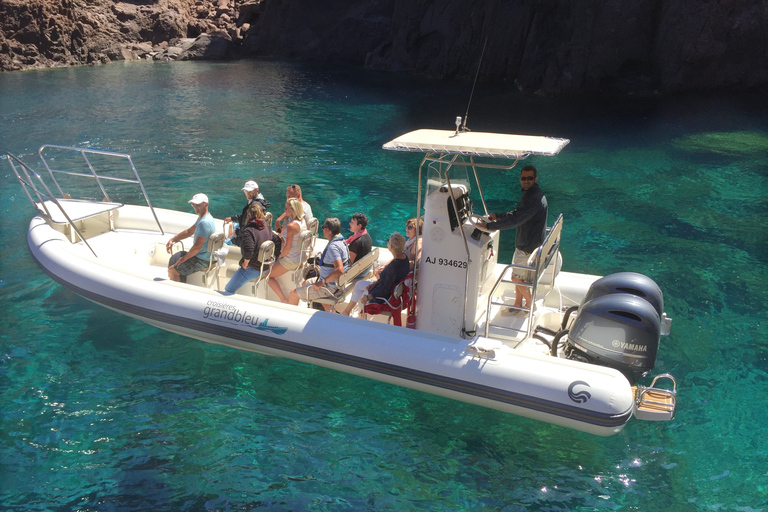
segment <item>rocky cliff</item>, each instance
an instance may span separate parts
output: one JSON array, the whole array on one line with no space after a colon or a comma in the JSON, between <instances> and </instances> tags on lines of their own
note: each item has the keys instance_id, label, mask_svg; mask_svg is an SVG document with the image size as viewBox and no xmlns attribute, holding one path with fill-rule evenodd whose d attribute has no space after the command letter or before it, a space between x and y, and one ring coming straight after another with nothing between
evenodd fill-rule
<instances>
[{"instance_id":1,"label":"rocky cliff","mask_svg":"<svg viewBox=\"0 0 768 512\"><path fill-rule=\"evenodd\" d=\"M482 49L486 49L479 76L482 81L507 83L525 92L558 95L589 93L659 93L720 88L750 88L768 85L768 2L759 0L537 0L215 0L0 0L0 70L99 63L124 59L222 59L258 56L360 65L375 69L415 72L438 78L472 78Z\"/></svg>"}]
</instances>

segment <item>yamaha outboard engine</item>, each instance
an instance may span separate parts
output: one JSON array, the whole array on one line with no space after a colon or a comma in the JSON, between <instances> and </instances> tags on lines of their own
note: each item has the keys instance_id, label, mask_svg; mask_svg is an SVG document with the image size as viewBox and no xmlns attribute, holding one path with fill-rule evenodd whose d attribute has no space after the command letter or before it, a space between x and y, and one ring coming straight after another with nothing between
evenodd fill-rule
<instances>
[{"instance_id":1,"label":"yamaha outboard engine","mask_svg":"<svg viewBox=\"0 0 768 512\"><path fill-rule=\"evenodd\" d=\"M595 281L582 302L575 320L570 328L564 348L566 358L614 368L623 373L633 385L654 367L663 323L667 321L663 312L663 298L660 290L654 281L644 275L626 272L610 275Z\"/></svg>"},{"instance_id":2,"label":"yamaha outboard engine","mask_svg":"<svg viewBox=\"0 0 768 512\"><path fill-rule=\"evenodd\" d=\"M657 284L650 278L642 274L631 272L620 272L603 277L595 281L590 287L586 295L581 303L582 307L587 302L593 299L604 295L616 293L624 293L634 295L643 299L650 303L655 309L660 319L663 314L663 296L661 291Z\"/></svg>"}]
</instances>

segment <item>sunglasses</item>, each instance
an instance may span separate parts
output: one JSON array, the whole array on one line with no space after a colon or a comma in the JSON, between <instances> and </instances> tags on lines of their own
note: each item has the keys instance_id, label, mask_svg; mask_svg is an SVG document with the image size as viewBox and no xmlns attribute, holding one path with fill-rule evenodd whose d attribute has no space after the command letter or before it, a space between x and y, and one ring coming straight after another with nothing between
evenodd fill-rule
<instances>
[{"instance_id":1,"label":"sunglasses","mask_svg":"<svg viewBox=\"0 0 768 512\"><path fill-rule=\"evenodd\" d=\"M531 181L535 180L535 177L531 176L521 176L520 179L520 181Z\"/></svg>"}]
</instances>

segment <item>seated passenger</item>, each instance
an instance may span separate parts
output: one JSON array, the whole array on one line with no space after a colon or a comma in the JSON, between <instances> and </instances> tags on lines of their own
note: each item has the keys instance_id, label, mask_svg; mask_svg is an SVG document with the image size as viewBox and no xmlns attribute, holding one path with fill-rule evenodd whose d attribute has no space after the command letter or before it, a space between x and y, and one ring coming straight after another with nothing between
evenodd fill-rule
<instances>
[{"instance_id":1,"label":"seated passenger","mask_svg":"<svg viewBox=\"0 0 768 512\"><path fill-rule=\"evenodd\" d=\"M295 198L301 202L303 210L303 214L302 218L307 223L313 216L312 210L309 204L303 199L300 186L295 184L287 187L286 192L286 199ZM276 227L280 225L279 222L286 223L290 222L289 216L283 213L276 219L275 224Z\"/></svg>"},{"instance_id":2,"label":"seated passenger","mask_svg":"<svg viewBox=\"0 0 768 512\"><path fill-rule=\"evenodd\" d=\"M208 251L208 237L215 232L214 219L208 211L208 197L204 194L198 193L189 201L198 217L194 225L171 238L166 245L167 252L171 253L173 244L190 237L194 234L195 238L193 245L188 251L180 251L172 255L169 262L168 275L171 281L186 282L186 276L205 269L208 267L211 255Z\"/></svg>"},{"instance_id":3,"label":"seated passenger","mask_svg":"<svg viewBox=\"0 0 768 512\"><path fill-rule=\"evenodd\" d=\"M406 224L406 235L409 237L405 244L404 251L409 260L410 269L414 268L414 262L419 260L421 255L421 248L422 244L421 237L423 226L423 220L414 218L408 220ZM418 225L418 231L416 228Z\"/></svg>"},{"instance_id":4,"label":"seated passenger","mask_svg":"<svg viewBox=\"0 0 768 512\"><path fill-rule=\"evenodd\" d=\"M352 217L349 223L350 230L354 233L345 240L349 248L350 264L370 253L372 248L372 240L366 229L368 222L367 216L363 213L357 212Z\"/></svg>"},{"instance_id":5,"label":"seated passenger","mask_svg":"<svg viewBox=\"0 0 768 512\"><path fill-rule=\"evenodd\" d=\"M313 283L298 288L290 292L289 303L298 305L300 299L309 302L317 299L335 296L339 289L337 281L341 275L349 269L349 252L344 239L340 232L341 224L338 218L327 218L322 226L323 236L329 241L318 261L319 269L318 279Z\"/></svg>"},{"instance_id":6,"label":"seated passenger","mask_svg":"<svg viewBox=\"0 0 768 512\"><path fill-rule=\"evenodd\" d=\"M378 279L374 281L361 280L357 282L350 298L350 302L342 314L349 316L359 301L381 303L389 298L395 285L409 274L409 261L403 250L406 242L404 237L396 232L389 237L388 246L393 258L380 272Z\"/></svg>"},{"instance_id":7,"label":"seated passenger","mask_svg":"<svg viewBox=\"0 0 768 512\"><path fill-rule=\"evenodd\" d=\"M240 231L240 226L244 224L246 219L249 206L255 203L259 204L264 213L270 208L270 202L263 197L259 190L258 184L255 181L251 180L246 182L242 189L247 199L247 203L240 214L235 214L224 219L225 223L232 222L233 233L224 233L228 236L227 244L240 246L238 238Z\"/></svg>"},{"instance_id":8,"label":"seated passenger","mask_svg":"<svg viewBox=\"0 0 768 512\"><path fill-rule=\"evenodd\" d=\"M246 283L255 279L260 275L261 262L257 260L260 247L263 242L271 240L272 236L272 231L266 223L263 210L258 202L252 202L248 208L246 221L239 236L242 255L238 269L225 287L225 294L233 294Z\"/></svg>"},{"instance_id":9,"label":"seated passenger","mask_svg":"<svg viewBox=\"0 0 768 512\"><path fill-rule=\"evenodd\" d=\"M280 235L283 240L280 256L279 255L270 275L269 284L270 288L275 292L283 303L287 303L288 299L282 289L276 278L290 271L296 270L299 265L301 256L299 244L299 233L307 228L306 224L303 219L303 210L302 205L297 198L291 198L286 201L283 215L290 219L285 228Z\"/></svg>"}]
</instances>

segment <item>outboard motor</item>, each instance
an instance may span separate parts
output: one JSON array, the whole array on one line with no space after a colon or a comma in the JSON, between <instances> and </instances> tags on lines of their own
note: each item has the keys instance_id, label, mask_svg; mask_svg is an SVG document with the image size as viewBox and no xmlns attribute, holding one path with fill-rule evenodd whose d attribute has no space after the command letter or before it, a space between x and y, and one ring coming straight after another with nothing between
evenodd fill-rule
<instances>
[{"instance_id":1,"label":"outboard motor","mask_svg":"<svg viewBox=\"0 0 768 512\"><path fill-rule=\"evenodd\" d=\"M657 284L650 278L642 274L631 272L620 272L603 277L595 281L590 287L587 293L581 303L582 306L587 302L598 297L609 294L618 293L625 293L637 296L649 302L654 308L661 319L663 315L663 295Z\"/></svg>"},{"instance_id":2,"label":"outboard motor","mask_svg":"<svg viewBox=\"0 0 768 512\"><path fill-rule=\"evenodd\" d=\"M632 295L619 293L605 295L591 300L582 305L576 318L570 329L565 344L564 351L566 358L614 368L620 371L633 384L646 374L654 367L660 338L660 321L657 312L649 302Z\"/></svg>"},{"instance_id":3,"label":"outboard motor","mask_svg":"<svg viewBox=\"0 0 768 512\"><path fill-rule=\"evenodd\" d=\"M564 345L564 353L567 358L618 369L633 384L651 370L655 364L660 335L668 334L671 321L663 311L663 295L657 284L645 275L631 272L622 272L603 277L592 284L579 307L576 319L569 330Z\"/></svg>"}]
</instances>

